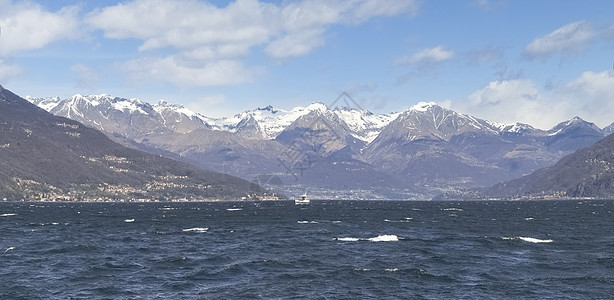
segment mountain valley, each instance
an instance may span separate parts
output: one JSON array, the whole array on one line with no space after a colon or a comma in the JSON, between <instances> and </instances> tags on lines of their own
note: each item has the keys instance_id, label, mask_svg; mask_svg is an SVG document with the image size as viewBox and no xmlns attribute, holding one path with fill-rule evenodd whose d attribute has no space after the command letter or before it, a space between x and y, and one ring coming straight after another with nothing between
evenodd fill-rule
<instances>
[{"instance_id":1,"label":"mountain valley","mask_svg":"<svg viewBox=\"0 0 614 300\"><path fill-rule=\"evenodd\" d=\"M549 130L539 130L527 124L500 124L453 111L433 103L422 102L403 112L377 115L361 109L351 101L345 101L345 105L328 107L320 102L287 110L266 107L244 112L231 117L213 118L196 113L180 105L169 104L163 101L153 105L137 99L129 99L100 95L76 95L68 99L50 98L26 98L31 102L58 116L70 118L103 132L112 139L129 147L181 160L198 166L239 177L278 191L296 195L306 191L318 198L375 199L429 199L438 194L491 185L523 176L541 168L551 166L566 155L595 143L610 133L612 126L602 129L578 117L562 122Z\"/></svg>"}]
</instances>

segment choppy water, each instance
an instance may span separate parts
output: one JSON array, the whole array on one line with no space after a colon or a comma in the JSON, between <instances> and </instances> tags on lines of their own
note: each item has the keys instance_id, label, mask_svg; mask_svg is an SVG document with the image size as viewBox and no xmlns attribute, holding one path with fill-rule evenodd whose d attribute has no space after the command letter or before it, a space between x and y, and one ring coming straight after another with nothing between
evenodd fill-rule
<instances>
[{"instance_id":1,"label":"choppy water","mask_svg":"<svg viewBox=\"0 0 614 300\"><path fill-rule=\"evenodd\" d=\"M147 299L164 298L183 299L292 298L351 299L364 298L463 299L524 298L547 299L611 298L614 292L614 201L460 202L313 201L310 206L296 206L291 202L253 203L65 204L28 203L0 203L0 299L61 299L72 298Z\"/></svg>"}]
</instances>

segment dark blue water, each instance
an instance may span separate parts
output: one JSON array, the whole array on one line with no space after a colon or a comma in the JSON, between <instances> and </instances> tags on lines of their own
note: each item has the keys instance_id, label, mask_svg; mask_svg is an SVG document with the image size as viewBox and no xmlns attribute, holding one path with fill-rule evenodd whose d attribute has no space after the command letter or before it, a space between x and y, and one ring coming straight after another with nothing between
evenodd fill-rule
<instances>
[{"instance_id":1,"label":"dark blue water","mask_svg":"<svg viewBox=\"0 0 614 300\"><path fill-rule=\"evenodd\" d=\"M308 206L295 206L292 202L252 203L51 204L45 203L0 203L0 299L65 299L69 298L148 299L164 298L183 299L291 298L346 299L368 298L459 299L527 298L542 299L612 298L614 294L614 201L462 202L428 202L314 201Z\"/></svg>"}]
</instances>

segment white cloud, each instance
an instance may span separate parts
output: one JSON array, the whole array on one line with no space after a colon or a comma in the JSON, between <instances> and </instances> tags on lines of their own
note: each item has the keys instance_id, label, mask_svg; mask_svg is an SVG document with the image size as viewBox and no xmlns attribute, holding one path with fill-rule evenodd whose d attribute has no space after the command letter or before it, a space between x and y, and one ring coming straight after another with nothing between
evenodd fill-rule
<instances>
[{"instance_id":1,"label":"white cloud","mask_svg":"<svg viewBox=\"0 0 614 300\"><path fill-rule=\"evenodd\" d=\"M567 83L559 85L547 90L538 88L531 80L516 80L496 81L470 95L462 101L456 101L451 104L453 109L493 121L505 123L521 122L533 125L538 128L549 129L558 123L576 116L581 117L602 127L606 126L614 122L614 117L611 112L614 111L614 72L605 71L600 73L585 72L575 79Z\"/></svg>"},{"instance_id":2,"label":"white cloud","mask_svg":"<svg viewBox=\"0 0 614 300\"><path fill-rule=\"evenodd\" d=\"M598 34L592 27L590 24L584 21L581 21L568 24L542 37L534 39L524 50L524 55L529 58L547 58L555 54L569 54L581 51L587 47L588 45Z\"/></svg>"},{"instance_id":3,"label":"white cloud","mask_svg":"<svg viewBox=\"0 0 614 300\"><path fill-rule=\"evenodd\" d=\"M510 80L506 81L496 81L489 83L489 85L471 94L464 101L451 103L452 108L464 112L493 121L505 123L519 122L528 123L537 127L546 126L550 126L550 120L542 119L538 118L543 114L543 108L542 104L544 100L541 97L539 89L529 80Z\"/></svg>"},{"instance_id":4,"label":"white cloud","mask_svg":"<svg viewBox=\"0 0 614 300\"><path fill-rule=\"evenodd\" d=\"M400 58L395 61L396 64L420 64L437 63L445 61L453 58L455 54L454 51L445 49L442 45L432 48L424 49L410 56L404 56Z\"/></svg>"},{"instance_id":5,"label":"white cloud","mask_svg":"<svg viewBox=\"0 0 614 300\"><path fill-rule=\"evenodd\" d=\"M363 1L347 1L354 4L353 8L348 10L349 12L347 15L349 22L359 23L375 17L390 16L401 15L399 14L414 15L418 10L418 5L416 1L408 0L367 0Z\"/></svg>"},{"instance_id":6,"label":"white cloud","mask_svg":"<svg viewBox=\"0 0 614 300\"><path fill-rule=\"evenodd\" d=\"M208 117L221 117L234 115L237 111L232 110L227 103L227 97L223 94L212 94L191 102L185 106L193 111L200 113Z\"/></svg>"},{"instance_id":7,"label":"white cloud","mask_svg":"<svg viewBox=\"0 0 614 300\"><path fill-rule=\"evenodd\" d=\"M252 76L252 72L246 69L240 61L234 60L218 60L206 62L205 63L184 61L174 56L169 56L164 58L146 58L129 61L124 64L124 69L131 74L132 79L138 82L146 81L153 79L160 81L166 81L181 87L203 86L226 85L242 83L250 81Z\"/></svg>"},{"instance_id":8,"label":"white cloud","mask_svg":"<svg viewBox=\"0 0 614 300\"><path fill-rule=\"evenodd\" d=\"M277 59L283 59L305 55L315 48L324 44L324 40L322 36L322 30L315 29L317 30L307 30L293 34L284 36L284 37L273 41L266 46L265 51L270 57Z\"/></svg>"},{"instance_id":9,"label":"white cloud","mask_svg":"<svg viewBox=\"0 0 614 300\"><path fill-rule=\"evenodd\" d=\"M566 107L569 115L575 113L584 118L590 121L596 122L602 126L608 125L614 122L614 92L614 72L610 71L606 71L598 73L588 71L581 74L581 76L574 80L561 86L557 91L556 97L561 101L567 103Z\"/></svg>"},{"instance_id":10,"label":"white cloud","mask_svg":"<svg viewBox=\"0 0 614 300\"><path fill-rule=\"evenodd\" d=\"M98 72L82 64L76 64L71 67L71 71L75 74L76 78L77 87L84 89L94 89L100 80L100 76Z\"/></svg>"},{"instance_id":11,"label":"white cloud","mask_svg":"<svg viewBox=\"0 0 614 300\"><path fill-rule=\"evenodd\" d=\"M20 67L8 62L3 61L0 57L0 81L5 81L22 73L23 71Z\"/></svg>"},{"instance_id":12,"label":"white cloud","mask_svg":"<svg viewBox=\"0 0 614 300\"><path fill-rule=\"evenodd\" d=\"M20 51L36 49L42 48L51 43L62 40L76 39L83 36L83 32L81 28L78 16L78 8L73 6L65 7L54 13L45 10L40 5L29 2L22 2L14 3L8 0L0 0L0 26L2 30L0 38L0 56L10 56Z\"/></svg>"},{"instance_id":13,"label":"white cloud","mask_svg":"<svg viewBox=\"0 0 614 300\"><path fill-rule=\"evenodd\" d=\"M416 0L354 0L344 1L310 0L283 2L279 5L257 0L237 0L224 7L218 7L206 2L191 0L174 1L156 0L136 0L97 10L87 16L87 22L94 28L103 30L105 37L115 39L135 39L143 41L138 50L144 52L161 49L172 52L172 58L151 58L147 60L159 63L163 62L167 69L175 69L170 75L193 78L198 76L201 80L191 82L202 86L241 82L246 78L240 77L236 80L220 80L214 76L194 74L195 65L207 66L203 70L210 70L221 64L228 65L228 61L234 61L232 69L238 69L238 61L249 55L254 48L261 49L273 59L282 60L307 54L325 43L325 34L328 26L335 24L355 25L376 17L385 17L403 14L412 15L417 11ZM190 68L185 68L185 62L192 60ZM166 80L175 83L179 82L177 77ZM187 71L190 75L181 75L181 70ZM250 72L243 70L239 74L246 75ZM184 63L171 67L170 63Z\"/></svg>"}]
</instances>

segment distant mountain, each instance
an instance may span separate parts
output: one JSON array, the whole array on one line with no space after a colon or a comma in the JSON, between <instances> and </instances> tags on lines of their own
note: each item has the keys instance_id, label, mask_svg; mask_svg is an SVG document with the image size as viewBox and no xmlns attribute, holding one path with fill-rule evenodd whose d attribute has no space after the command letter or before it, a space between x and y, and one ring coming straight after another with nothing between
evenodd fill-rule
<instances>
[{"instance_id":1,"label":"distant mountain","mask_svg":"<svg viewBox=\"0 0 614 300\"><path fill-rule=\"evenodd\" d=\"M0 86L0 195L7 200L37 200L48 199L95 201L172 200L237 199L252 193L261 193L260 188L242 179L194 167L190 165L125 147L110 140L107 136L76 121L50 114ZM125 133L131 129L123 127L113 112L120 107L112 99L101 118L91 119L103 127L110 128ZM56 109L76 117L86 117L79 111L72 110L65 106L48 105L52 101L40 101L50 109ZM121 109L146 112L151 111L151 106L132 101L133 106L126 106ZM86 103L81 97L73 97L70 101L88 106L103 105L103 101ZM109 118L107 123L100 120Z\"/></svg>"},{"instance_id":2,"label":"distant mountain","mask_svg":"<svg viewBox=\"0 0 614 300\"><path fill-rule=\"evenodd\" d=\"M321 103L315 103L306 107L298 107L288 111L267 107L241 113L229 118L211 118L192 112L181 106L161 102L154 106L136 99L117 98L106 95L77 96L65 100L54 98L28 98L32 102L48 109L55 114L73 118L107 133L111 138L128 146L150 152L170 156L176 155L190 163L258 182L262 176L274 176L281 179L287 190L291 184L298 190L305 188L314 189L338 190L372 188L378 184L385 187L395 186L395 180L377 171L367 163L337 152L349 143L357 152L392 119L394 115L374 115L368 112L341 108L331 110ZM310 153L309 164L287 157L295 138L301 143L301 135L309 133L310 120L320 120L323 116L333 118L321 126L334 125L333 135L343 131L344 141L324 157L316 153ZM312 143L307 147L319 147ZM373 180L374 176L381 179Z\"/></svg>"},{"instance_id":3,"label":"distant mountain","mask_svg":"<svg viewBox=\"0 0 614 300\"><path fill-rule=\"evenodd\" d=\"M614 133L614 123L612 123L612 124L604 128L603 127L603 132L607 135L609 135L613 133Z\"/></svg>"},{"instance_id":4,"label":"distant mountain","mask_svg":"<svg viewBox=\"0 0 614 300\"><path fill-rule=\"evenodd\" d=\"M561 123L546 132L526 124L499 124L450 110L433 103L420 103L401 113L376 115L358 108L336 107L330 108L321 103L285 110L267 106L225 118L211 118L191 111L182 106L162 102L152 105L137 99L116 98L105 95L83 96L77 95L67 99L49 98L28 100L57 115L72 118L104 132L113 139L125 145L153 153L177 158L196 165L257 182L264 178L276 178L274 182L283 182L283 189L321 191L320 197L330 197L349 190L358 198L361 193L376 197L408 197L429 198L438 193L487 186L526 175L540 168L550 166L567 154L593 144L605 136L604 130L577 117Z\"/></svg>"},{"instance_id":5,"label":"distant mountain","mask_svg":"<svg viewBox=\"0 0 614 300\"><path fill-rule=\"evenodd\" d=\"M546 143L549 148L564 151L573 151L585 147L604 137L605 133L598 127L595 124L585 121L579 117L575 117L568 121L560 123L547 132L548 136Z\"/></svg>"},{"instance_id":6,"label":"distant mountain","mask_svg":"<svg viewBox=\"0 0 614 300\"><path fill-rule=\"evenodd\" d=\"M529 197L581 197L614 198L614 134L609 136L590 147L580 150L563 158L553 166L539 170L529 175L507 182L498 184L490 188L480 191L480 197L501 197L506 198Z\"/></svg>"},{"instance_id":7,"label":"distant mountain","mask_svg":"<svg viewBox=\"0 0 614 300\"><path fill-rule=\"evenodd\" d=\"M490 185L527 174L541 167L552 165L565 154L573 150L588 146L602 138L604 134L591 123L586 122L578 118L560 124L551 131L542 131L525 124L502 125L455 112L432 103L419 103L401 115L382 130L378 137L368 146L365 152L366 160L382 171L396 176L427 190L434 188L443 190Z\"/></svg>"}]
</instances>

